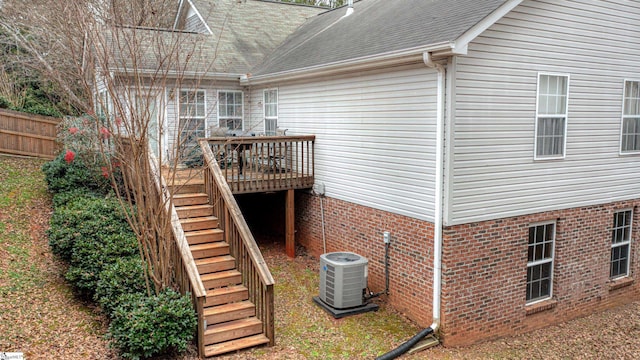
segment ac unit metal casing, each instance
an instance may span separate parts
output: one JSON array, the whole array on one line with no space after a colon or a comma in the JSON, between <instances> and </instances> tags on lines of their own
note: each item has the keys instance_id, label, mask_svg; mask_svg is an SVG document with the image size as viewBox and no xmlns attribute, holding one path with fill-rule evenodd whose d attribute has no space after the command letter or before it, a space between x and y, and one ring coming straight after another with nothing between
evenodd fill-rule
<instances>
[{"instance_id":1,"label":"ac unit metal casing","mask_svg":"<svg viewBox=\"0 0 640 360\"><path fill-rule=\"evenodd\" d=\"M320 299L325 303L333 308L340 309L355 307L363 305L363 296L367 286L368 268L368 260L360 255L349 252L336 252L320 255Z\"/></svg>"}]
</instances>

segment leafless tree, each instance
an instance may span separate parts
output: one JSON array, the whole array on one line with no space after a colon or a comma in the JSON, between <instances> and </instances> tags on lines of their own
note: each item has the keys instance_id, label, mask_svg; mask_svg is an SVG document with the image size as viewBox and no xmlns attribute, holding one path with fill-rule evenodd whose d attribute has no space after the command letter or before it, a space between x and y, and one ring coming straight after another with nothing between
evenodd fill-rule
<instances>
[{"instance_id":1,"label":"leafless tree","mask_svg":"<svg viewBox=\"0 0 640 360\"><path fill-rule=\"evenodd\" d=\"M149 175L157 170L149 160L149 139L154 139L161 145L164 140L157 123L157 99L181 96L165 89L197 88L200 81L193 68L204 74L214 59L208 58L203 62L204 35L175 31L169 28L177 10L177 2L172 0L81 0L61 1L35 0L27 2L20 0L3 0L0 4L0 25L5 33L30 56L21 65L38 69L51 81L57 84L70 103L93 120L83 126L91 127L98 140L92 143L93 150L99 154L104 173L110 177L118 198L127 210L128 220L138 239L141 257L146 261L150 282L148 289L158 291L175 283L170 245L171 224L161 203L172 198L161 198L155 178ZM185 132L176 131L184 137L171 142L170 153L156 152L157 164L171 164L166 173L175 173L175 167L180 164ZM149 29L165 27L164 31Z\"/></svg>"}]
</instances>

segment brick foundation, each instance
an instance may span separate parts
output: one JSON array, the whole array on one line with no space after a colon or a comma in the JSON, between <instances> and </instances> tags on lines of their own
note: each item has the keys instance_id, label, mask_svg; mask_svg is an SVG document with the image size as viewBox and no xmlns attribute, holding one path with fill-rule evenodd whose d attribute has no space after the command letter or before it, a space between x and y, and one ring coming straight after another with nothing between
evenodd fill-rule
<instances>
[{"instance_id":1,"label":"brick foundation","mask_svg":"<svg viewBox=\"0 0 640 360\"><path fill-rule=\"evenodd\" d=\"M637 249L640 232L640 200L629 201L536 214L454 226L443 229L443 260L442 337L446 346L468 345L484 339L517 334L555 324L638 299L640 295L640 286L636 278L640 272L640 253ZM556 220L556 232L552 300L526 306L526 278L528 230L532 223ZM630 277L613 282L609 278L610 246L614 212L634 207L634 216L632 229Z\"/></svg>"},{"instance_id":2,"label":"brick foundation","mask_svg":"<svg viewBox=\"0 0 640 360\"><path fill-rule=\"evenodd\" d=\"M384 254L383 231L391 232L390 261L390 291L387 299L389 304L423 326L431 325L432 318L433 240L433 224L427 222L331 198L324 198L325 233L327 252L348 251L357 253L369 259L369 287L375 292L384 290ZM296 192L296 241L304 245L311 254L317 257L323 253L322 228L320 198L303 192Z\"/></svg>"}]
</instances>

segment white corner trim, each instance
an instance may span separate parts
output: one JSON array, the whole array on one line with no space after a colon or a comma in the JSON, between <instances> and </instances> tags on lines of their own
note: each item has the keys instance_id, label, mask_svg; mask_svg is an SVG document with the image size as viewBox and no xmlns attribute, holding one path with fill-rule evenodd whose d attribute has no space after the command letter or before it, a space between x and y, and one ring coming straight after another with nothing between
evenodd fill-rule
<instances>
[{"instance_id":1,"label":"white corner trim","mask_svg":"<svg viewBox=\"0 0 640 360\"><path fill-rule=\"evenodd\" d=\"M207 30L210 35L214 34L213 33L212 31L205 20L204 19L199 11L195 6L191 0L187 0L191 8L196 14Z\"/></svg>"},{"instance_id":2,"label":"white corner trim","mask_svg":"<svg viewBox=\"0 0 640 360\"><path fill-rule=\"evenodd\" d=\"M469 43L490 27L521 3L524 0L508 0L501 6L472 27L459 37L456 39L454 49L455 49L461 52L458 54L466 54L466 49ZM462 49L464 49L464 53L462 53Z\"/></svg>"}]
</instances>

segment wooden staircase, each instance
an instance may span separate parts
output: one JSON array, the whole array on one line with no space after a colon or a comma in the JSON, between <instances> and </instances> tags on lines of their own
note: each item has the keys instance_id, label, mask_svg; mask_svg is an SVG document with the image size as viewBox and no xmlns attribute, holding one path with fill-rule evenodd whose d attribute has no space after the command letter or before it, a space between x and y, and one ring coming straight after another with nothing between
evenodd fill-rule
<instances>
[{"instance_id":1,"label":"wooden staircase","mask_svg":"<svg viewBox=\"0 0 640 360\"><path fill-rule=\"evenodd\" d=\"M225 232L218 227L218 219L214 216L214 210L204 189L204 182L199 179L191 179L187 183L179 184L173 196L173 202L202 282L207 290L203 314L204 324L199 324L204 330L204 356L208 357L269 343L269 338L264 335L262 321L256 317L256 307L249 299L249 291L242 283L242 275L237 269L236 259L230 255L229 245L225 240Z\"/></svg>"}]
</instances>

